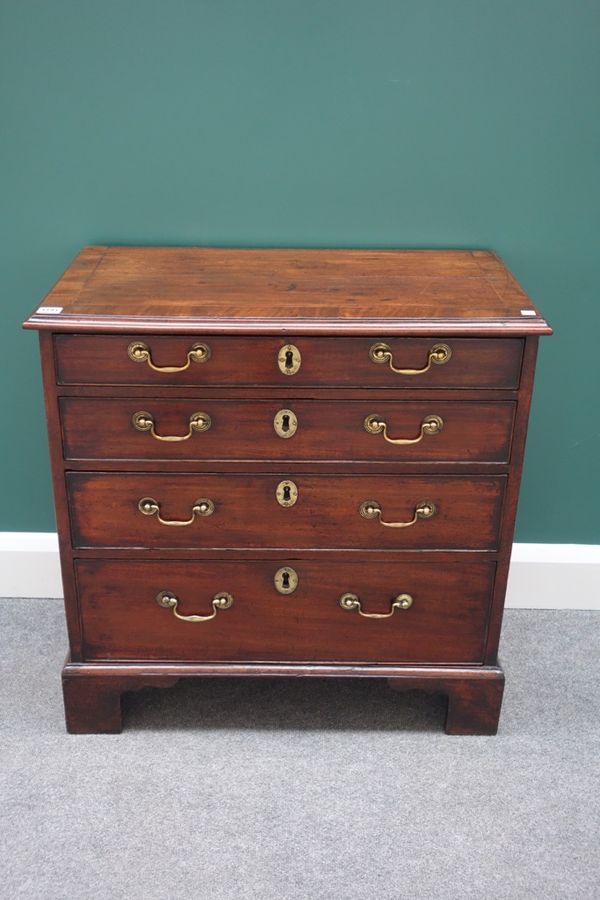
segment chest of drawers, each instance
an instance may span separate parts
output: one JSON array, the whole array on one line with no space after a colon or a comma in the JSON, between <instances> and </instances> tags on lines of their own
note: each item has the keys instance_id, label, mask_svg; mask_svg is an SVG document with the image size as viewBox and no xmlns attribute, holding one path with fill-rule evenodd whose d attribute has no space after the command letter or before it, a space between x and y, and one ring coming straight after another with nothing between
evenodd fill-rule
<instances>
[{"instance_id":1,"label":"chest of drawers","mask_svg":"<svg viewBox=\"0 0 600 900\"><path fill-rule=\"evenodd\" d=\"M504 680L497 655L538 339L551 330L500 260L493 253L456 251L243 250L95 246L83 249L24 327L39 329L70 652L62 674L67 728L76 733L120 731L122 693L150 685L164 688L189 675L381 677L393 688L420 688L448 695L447 732L493 734L497 730Z\"/></svg>"}]
</instances>

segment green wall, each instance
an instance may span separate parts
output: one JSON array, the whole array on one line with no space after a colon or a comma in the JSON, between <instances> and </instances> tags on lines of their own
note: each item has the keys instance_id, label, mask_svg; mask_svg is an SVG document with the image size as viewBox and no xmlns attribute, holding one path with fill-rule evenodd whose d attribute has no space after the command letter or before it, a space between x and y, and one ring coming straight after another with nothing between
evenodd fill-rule
<instances>
[{"instance_id":1,"label":"green wall","mask_svg":"<svg viewBox=\"0 0 600 900\"><path fill-rule=\"evenodd\" d=\"M494 248L501 254L555 328L555 336L542 341L518 527L520 541L600 542L598 507L598 348L600 328L597 275L600 240L600 119L598 109L600 4L576 0L223 0L2 0L0 7L0 173L2 308L0 359L3 377L0 530L54 530L36 337L19 329L21 322L84 243Z\"/></svg>"}]
</instances>

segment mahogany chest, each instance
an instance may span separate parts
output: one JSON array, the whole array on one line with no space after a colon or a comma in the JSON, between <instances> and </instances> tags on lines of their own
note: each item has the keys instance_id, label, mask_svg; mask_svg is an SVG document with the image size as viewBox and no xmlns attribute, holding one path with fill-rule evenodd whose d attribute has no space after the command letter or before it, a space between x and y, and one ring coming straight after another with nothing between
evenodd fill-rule
<instances>
[{"instance_id":1,"label":"mahogany chest","mask_svg":"<svg viewBox=\"0 0 600 900\"><path fill-rule=\"evenodd\" d=\"M482 251L251 250L91 246L80 253L24 326L39 329L70 652L63 673L67 729L76 733L120 731L122 693L150 685L166 687L187 676L286 675L382 678L395 688L420 688L448 695L447 733L492 735L497 730L504 680L497 655L538 339L551 330L497 255Z\"/></svg>"}]
</instances>

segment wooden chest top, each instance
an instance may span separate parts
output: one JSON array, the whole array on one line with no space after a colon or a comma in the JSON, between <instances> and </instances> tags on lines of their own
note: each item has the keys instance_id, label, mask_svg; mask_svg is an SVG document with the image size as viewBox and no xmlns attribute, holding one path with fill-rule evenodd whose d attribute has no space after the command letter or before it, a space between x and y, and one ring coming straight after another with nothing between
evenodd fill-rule
<instances>
[{"instance_id":1,"label":"wooden chest top","mask_svg":"<svg viewBox=\"0 0 600 900\"><path fill-rule=\"evenodd\" d=\"M501 260L491 251L386 250L228 249L192 247L141 247L91 246L82 250L24 325L29 328L57 331L262 333L267 334L378 334L414 335L440 333L459 335L508 336L551 334L551 329Z\"/></svg>"}]
</instances>

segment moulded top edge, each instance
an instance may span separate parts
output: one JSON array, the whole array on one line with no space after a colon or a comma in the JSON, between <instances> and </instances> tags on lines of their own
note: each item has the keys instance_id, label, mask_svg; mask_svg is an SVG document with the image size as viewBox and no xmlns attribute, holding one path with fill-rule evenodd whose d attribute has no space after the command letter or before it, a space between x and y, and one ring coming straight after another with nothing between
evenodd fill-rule
<instances>
[{"instance_id":1,"label":"moulded top edge","mask_svg":"<svg viewBox=\"0 0 600 900\"><path fill-rule=\"evenodd\" d=\"M373 335L382 333L409 336L451 334L457 336L489 336L506 337L553 334L552 329L544 319L538 316L525 319L515 318L483 318L470 320L451 318L390 319L386 318L363 320L358 319L300 318L283 319L238 317L221 318L119 317L45 315L33 313L22 325L26 329L60 332L133 333L241 334L322 335Z\"/></svg>"}]
</instances>

